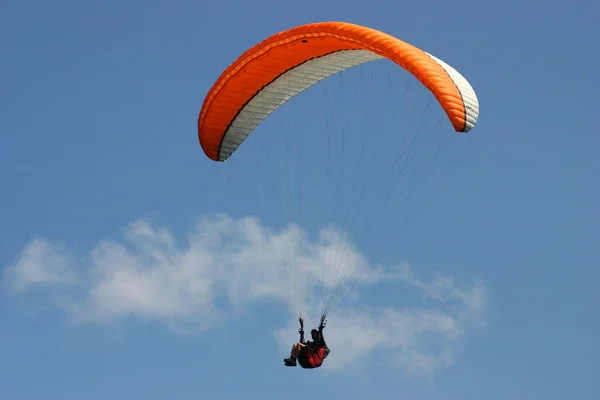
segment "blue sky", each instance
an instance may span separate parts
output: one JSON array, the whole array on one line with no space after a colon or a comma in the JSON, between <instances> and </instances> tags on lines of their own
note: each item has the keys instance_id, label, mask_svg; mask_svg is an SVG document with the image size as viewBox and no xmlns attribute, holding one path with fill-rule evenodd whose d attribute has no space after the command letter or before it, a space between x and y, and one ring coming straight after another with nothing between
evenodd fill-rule
<instances>
[{"instance_id":1,"label":"blue sky","mask_svg":"<svg viewBox=\"0 0 600 400\"><path fill-rule=\"evenodd\" d=\"M596 338L600 337L598 270L600 228L597 91L595 43L600 5L577 0L568 7L543 1L489 3L470 1L401 3L309 0L301 3L261 2L125 1L4 1L0 15L3 80L0 117L0 264L3 268L0 304L0 369L3 399L239 398L322 397L413 399L531 399L598 398ZM348 137L360 137L365 128L388 133L392 130L371 125L387 112L379 107L366 117L359 112L369 105L402 88L403 76L386 64L363 67L309 90L267 121L243 154L224 165L209 162L199 148L195 122L205 94L223 69L247 48L275 32L305 23L330 20L348 21L377 28L419 46L454 66L471 82L481 101L480 121L469 136L443 154L423 186L405 209L390 199L381 222L365 240L344 245L343 255L368 260L371 269L351 275L351 295L330 315L326 334L333 351L321 371L284 368L281 361L296 338L294 318L280 260L293 257L290 245L303 236L305 275L313 284L329 246L320 229L344 219L322 205L327 185L352 173L323 177L323 164L302 159L303 186L282 178L277 166L290 155L307 154L319 137L347 129ZM283 187L303 194L303 208L297 208L290 229L280 194ZM371 195L355 210L366 219L383 204ZM299 133L298 148L281 153L286 132ZM268 166L261 153L270 137L275 164ZM349 106L338 114L324 106L340 98ZM366 226L358 222L350 234L360 237ZM306 304L313 323L315 305L309 296ZM393 194L402 197L405 186L398 186Z\"/></svg>"}]
</instances>

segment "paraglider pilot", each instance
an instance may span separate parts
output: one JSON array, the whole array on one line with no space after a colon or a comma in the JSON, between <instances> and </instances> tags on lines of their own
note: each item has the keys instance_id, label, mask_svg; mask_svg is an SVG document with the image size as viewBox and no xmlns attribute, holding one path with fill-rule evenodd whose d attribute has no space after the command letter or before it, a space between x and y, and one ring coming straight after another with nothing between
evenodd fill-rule
<instances>
[{"instance_id":1,"label":"paraglider pilot","mask_svg":"<svg viewBox=\"0 0 600 400\"><path fill-rule=\"evenodd\" d=\"M326 344L323 335L323 330L325 327L325 316L322 316L318 329L311 329L311 335L312 341L305 341L304 336L303 323L303 319L299 317L300 327L299 331L300 337L300 341L292 346L290 357L283 360L286 366L296 366L298 362L302 368L308 369L317 368L321 366L324 360L328 355L330 351Z\"/></svg>"}]
</instances>

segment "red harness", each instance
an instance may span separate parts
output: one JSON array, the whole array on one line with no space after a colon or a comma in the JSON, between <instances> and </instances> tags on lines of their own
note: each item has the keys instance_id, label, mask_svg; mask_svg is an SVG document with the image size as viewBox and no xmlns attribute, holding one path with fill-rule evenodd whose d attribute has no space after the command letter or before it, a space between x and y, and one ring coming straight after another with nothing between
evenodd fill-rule
<instances>
[{"instance_id":1,"label":"red harness","mask_svg":"<svg viewBox=\"0 0 600 400\"><path fill-rule=\"evenodd\" d=\"M321 366L324 359L325 348L326 347L322 346L317 349L314 353L311 348L307 347L303 350L303 354L299 357L298 361L303 368L316 368Z\"/></svg>"}]
</instances>

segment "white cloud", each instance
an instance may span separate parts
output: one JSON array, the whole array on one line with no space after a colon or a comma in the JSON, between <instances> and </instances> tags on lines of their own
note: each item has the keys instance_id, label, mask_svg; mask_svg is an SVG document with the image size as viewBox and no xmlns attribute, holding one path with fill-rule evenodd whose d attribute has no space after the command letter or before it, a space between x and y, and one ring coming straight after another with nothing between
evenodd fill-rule
<instances>
[{"instance_id":1,"label":"white cloud","mask_svg":"<svg viewBox=\"0 0 600 400\"><path fill-rule=\"evenodd\" d=\"M59 284L72 282L73 278L71 273L72 257L70 253L53 244L42 238L36 238L27 245L18 256L15 264L7 268L5 273L6 277L9 281L14 292L22 292L32 287L50 284Z\"/></svg>"},{"instance_id":2,"label":"white cloud","mask_svg":"<svg viewBox=\"0 0 600 400\"><path fill-rule=\"evenodd\" d=\"M85 265L74 266L72 255L44 239L36 239L27 246L14 264L6 268L5 278L15 291L22 292L35 285L54 288L63 283L77 284L83 295L56 304L69 312L75 323L98 323L131 316L161 321L176 329L182 324L191 324L204 329L213 327L231 313L228 309L241 310L257 301L275 301L287 307L291 314L300 308L307 311L307 320L318 320L319 306L314 300L316 291L344 276L350 290L345 302L335 309L326 331L332 355L327 361L327 367L336 370L352 364L353 360L383 351L388 362L397 364L408 374L432 374L452 364L457 346L464 338L470 325L484 318L487 301L485 287L480 283L472 285L456 284L452 277L437 276L431 283L419 280L408 265L390 268L374 268L344 236L332 229L325 230L314 240L298 227L290 226L280 231L271 230L252 217L233 219L224 215L214 215L198 222L184 243L178 243L172 233L145 220L138 220L125 229L125 242L102 240L92 249ZM360 285L375 284L384 281L394 281L418 289L427 299L437 301L441 307L401 308L372 308L367 304L360 307L352 300ZM287 350L296 334L296 322L275 332L283 349Z\"/></svg>"}]
</instances>

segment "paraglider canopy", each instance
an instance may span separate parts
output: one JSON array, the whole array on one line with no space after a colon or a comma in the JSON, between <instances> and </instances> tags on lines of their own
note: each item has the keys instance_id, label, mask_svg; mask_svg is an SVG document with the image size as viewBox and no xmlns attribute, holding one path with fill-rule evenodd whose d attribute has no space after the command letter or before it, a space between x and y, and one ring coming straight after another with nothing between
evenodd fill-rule
<instances>
[{"instance_id":1,"label":"paraglider canopy","mask_svg":"<svg viewBox=\"0 0 600 400\"><path fill-rule=\"evenodd\" d=\"M425 51L387 34L368 27L342 22L324 22L304 25L275 34L245 52L222 73L205 98L198 120L198 133L201 146L208 157L216 161L226 161L247 137L267 116L294 96L322 80L342 70L381 58L389 59L408 71L432 92L446 113L456 132L468 132L475 125L479 111L478 100L473 89L466 79L452 67Z\"/></svg>"}]
</instances>

